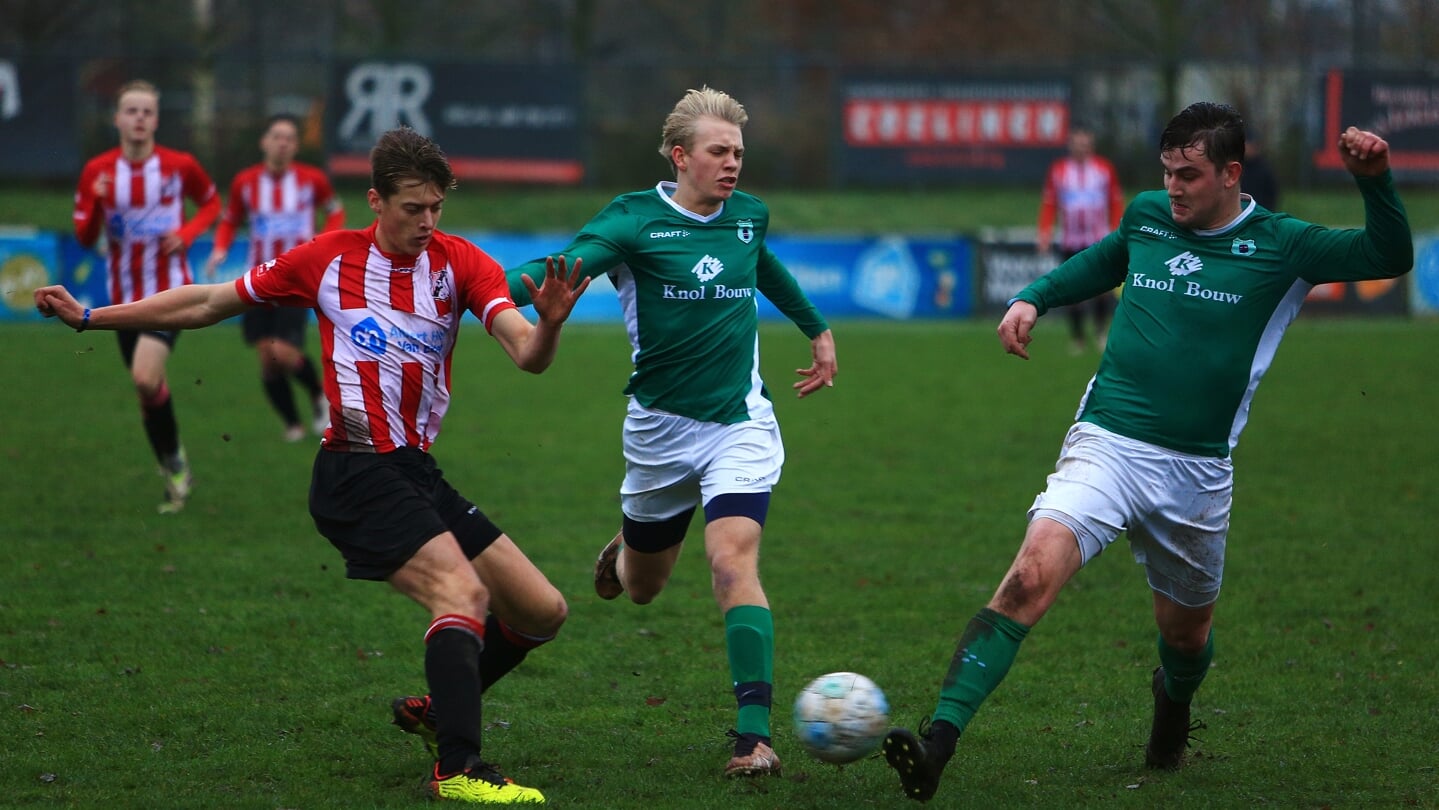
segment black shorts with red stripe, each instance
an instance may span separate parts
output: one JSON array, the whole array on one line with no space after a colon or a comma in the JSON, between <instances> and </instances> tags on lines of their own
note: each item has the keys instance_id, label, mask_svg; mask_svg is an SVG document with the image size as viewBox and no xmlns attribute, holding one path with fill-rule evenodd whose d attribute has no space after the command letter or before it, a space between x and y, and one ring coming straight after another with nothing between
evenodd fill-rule
<instances>
[{"instance_id":1,"label":"black shorts with red stripe","mask_svg":"<svg viewBox=\"0 0 1439 810\"><path fill-rule=\"evenodd\" d=\"M426 542L448 531L454 534L467 558L474 559L500 536L502 531L446 481L431 454L407 446L388 453L346 452L321 448L314 462L309 505L317 529L343 554L349 579L383 580L404 565Z\"/></svg>"}]
</instances>

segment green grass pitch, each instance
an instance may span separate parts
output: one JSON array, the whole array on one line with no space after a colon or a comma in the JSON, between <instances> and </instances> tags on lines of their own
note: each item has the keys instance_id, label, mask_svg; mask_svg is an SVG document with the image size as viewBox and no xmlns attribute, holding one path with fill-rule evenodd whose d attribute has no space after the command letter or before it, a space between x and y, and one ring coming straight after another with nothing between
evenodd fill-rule
<instances>
[{"instance_id":1,"label":"green grass pitch","mask_svg":"<svg viewBox=\"0 0 1439 810\"><path fill-rule=\"evenodd\" d=\"M485 752L520 783L542 788L555 808L849 808L906 806L893 773L877 758L838 768L806 759L792 737L789 702L808 679L836 669L866 673L886 691L897 723L912 725L931 710L957 634L1006 570L1096 357L1071 357L1059 319L1045 320L1026 363L1001 354L991 323L836 323L840 373L836 388L798 402L788 387L808 361L807 342L787 325L762 329L766 378L775 396L789 457L766 531L761 569L777 620L775 735L783 777L730 783L720 777L734 715L721 628L696 530L667 591L651 606L599 602L589 586L592 557L618 526L619 433L629 350L619 326L568 326L556 365L539 378L517 372L480 328L467 327L454 363L455 399L434 453L451 480L507 530L568 597L572 614L562 633L487 696ZM381 584L345 581L339 557L314 530L304 505L314 444L286 445L259 388L256 362L232 324L183 335L169 375L198 487L182 515L154 514L161 490L112 334L71 332L55 324L0 325L5 351L0 444L0 806L103 808L397 808L423 806L427 760L419 741L388 725L388 700L422 689L423 611ZM1026 642L1012 671L970 727L931 807L1439 807L1439 607L1435 385L1439 322L1303 319L1290 330L1236 453L1236 492L1225 589L1216 615L1216 664L1194 707L1208 725L1191 766L1171 775L1142 769L1155 634L1143 575L1122 543L1080 573Z\"/></svg>"}]
</instances>

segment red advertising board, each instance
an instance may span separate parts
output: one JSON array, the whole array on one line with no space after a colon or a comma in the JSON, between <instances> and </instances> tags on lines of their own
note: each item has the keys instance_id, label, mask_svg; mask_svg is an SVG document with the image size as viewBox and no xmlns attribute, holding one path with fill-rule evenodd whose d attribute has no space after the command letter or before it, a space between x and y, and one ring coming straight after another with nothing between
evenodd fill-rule
<instances>
[{"instance_id":1,"label":"red advertising board","mask_svg":"<svg viewBox=\"0 0 1439 810\"><path fill-rule=\"evenodd\" d=\"M853 75L842 80L836 127L839 157L838 171L841 181L885 185L943 185L958 182L1040 183L1051 160L1063 153L1069 132L1071 87L1067 79L996 79Z\"/></svg>"}]
</instances>

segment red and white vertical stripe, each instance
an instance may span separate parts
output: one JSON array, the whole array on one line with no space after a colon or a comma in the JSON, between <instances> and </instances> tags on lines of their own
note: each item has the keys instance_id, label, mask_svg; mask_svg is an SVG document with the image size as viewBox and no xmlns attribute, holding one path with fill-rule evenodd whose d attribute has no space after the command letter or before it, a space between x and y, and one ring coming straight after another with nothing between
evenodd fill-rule
<instances>
[{"instance_id":1,"label":"red and white vertical stripe","mask_svg":"<svg viewBox=\"0 0 1439 810\"><path fill-rule=\"evenodd\" d=\"M467 307L481 315L487 330L498 312L513 307L502 268L483 252L463 240L438 233L429 250L417 257L389 257L373 241L373 227L367 230L330 232L285 254L273 262L253 268L235 282L242 297L252 302L316 307L318 315L325 370L325 390L331 404L330 427L325 441L340 447L360 445L385 453L404 446L428 450L437 436L450 400L450 357L459 332L460 316Z\"/></svg>"}]
</instances>

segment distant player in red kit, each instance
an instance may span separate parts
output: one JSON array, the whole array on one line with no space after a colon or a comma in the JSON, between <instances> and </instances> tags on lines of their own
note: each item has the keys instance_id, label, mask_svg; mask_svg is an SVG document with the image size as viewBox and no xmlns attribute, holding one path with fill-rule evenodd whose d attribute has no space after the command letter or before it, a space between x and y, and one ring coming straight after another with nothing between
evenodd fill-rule
<instances>
[{"instance_id":1,"label":"distant player in red kit","mask_svg":"<svg viewBox=\"0 0 1439 810\"><path fill-rule=\"evenodd\" d=\"M103 226L106 232L110 303L125 303L192 282L185 251L197 236L206 231L219 215L220 203L214 184L193 155L157 145L155 135L158 124L159 91L153 84L137 79L120 87L114 121L120 144L87 162L78 183L73 215L75 235L82 245L94 244ZM166 480L164 498L157 509L164 514L177 512L185 506L193 481L179 433L166 376L166 363L180 332L176 331L121 330L117 334L120 350L139 397L145 431ZM192 219L185 219L185 198L199 207Z\"/></svg>"},{"instance_id":2,"label":"distant player in red kit","mask_svg":"<svg viewBox=\"0 0 1439 810\"><path fill-rule=\"evenodd\" d=\"M1068 155L1055 161L1050 167L1043 190L1038 226L1037 248L1040 254L1050 254L1056 221L1060 231L1058 264L1099 241L1119 226L1124 207L1124 200L1117 174L1111 162L1095 153L1094 133L1084 127L1074 127L1070 130ZM1096 348L1102 352L1105 348L1109 324L1115 305L1114 293L1108 291L1067 309L1074 353L1082 352L1086 346L1084 316L1091 313L1094 323Z\"/></svg>"},{"instance_id":3,"label":"distant player in red kit","mask_svg":"<svg viewBox=\"0 0 1439 810\"><path fill-rule=\"evenodd\" d=\"M300 144L300 122L295 116L281 113L267 120L260 141L263 161L239 172L232 182L228 200L215 237L214 248L205 266L206 277L212 280L217 267L225 261L239 227L247 224L250 236L246 267L254 267L314 238L316 213L324 211L323 232L344 227L345 211L323 170L295 160ZM311 410L310 419L315 435L322 435L328 423L328 405L313 363L304 350L309 314L305 309L290 307L249 308L242 317L245 343L256 347L260 362L261 378L266 397L285 423L285 440L301 441L306 432L290 386L291 376L305 390Z\"/></svg>"}]
</instances>

